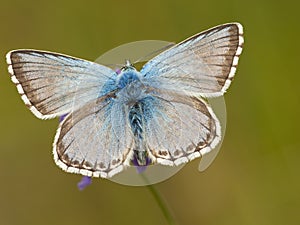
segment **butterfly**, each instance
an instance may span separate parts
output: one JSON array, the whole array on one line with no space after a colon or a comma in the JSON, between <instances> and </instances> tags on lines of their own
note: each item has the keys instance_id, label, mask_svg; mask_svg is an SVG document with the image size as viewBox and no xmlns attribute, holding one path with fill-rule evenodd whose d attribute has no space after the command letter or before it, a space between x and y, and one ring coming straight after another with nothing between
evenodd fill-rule
<instances>
[{"instance_id":1,"label":"butterfly","mask_svg":"<svg viewBox=\"0 0 300 225\"><path fill-rule=\"evenodd\" d=\"M51 52L35 50L14 50L9 52L6 57L11 78L25 104L35 116L41 119L49 119L66 115L58 127L53 145L54 160L59 167L65 171L95 177L109 178L122 171L130 165L144 166L150 164L160 164L170 166L175 166L185 163L208 153L217 146L221 139L221 124L206 99L221 96L227 91L234 77L243 46L243 27L238 23L230 23L215 27L195 35L169 48L151 59L138 71L130 61L126 61L125 65L117 72L107 66L65 55Z\"/></svg>"}]
</instances>

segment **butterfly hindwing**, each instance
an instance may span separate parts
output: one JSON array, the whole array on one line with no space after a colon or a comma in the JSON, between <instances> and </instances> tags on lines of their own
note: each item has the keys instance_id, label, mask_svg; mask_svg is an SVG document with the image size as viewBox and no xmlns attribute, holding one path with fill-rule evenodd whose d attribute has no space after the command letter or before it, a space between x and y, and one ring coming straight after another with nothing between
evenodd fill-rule
<instances>
[{"instance_id":1,"label":"butterfly hindwing","mask_svg":"<svg viewBox=\"0 0 300 225\"><path fill-rule=\"evenodd\" d=\"M103 97L95 101L92 101L70 114L63 120L58 129L55 138L53 151L56 164L64 170L68 172L77 173L88 176L101 177L108 178L123 170L125 166L129 165L130 156L132 145L132 137L130 128L128 124L128 119L125 107L119 104L117 100Z\"/></svg>"},{"instance_id":2,"label":"butterfly hindwing","mask_svg":"<svg viewBox=\"0 0 300 225\"><path fill-rule=\"evenodd\" d=\"M148 100L146 109L144 115L144 121L143 129L145 133L145 145L150 154L156 161L158 163L166 165L178 165L189 161L195 158L199 157L208 152L218 144L221 139L221 130L219 122L209 105L203 99L179 94L162 91L157 91L153 93L151 101Z\"/></svg>"}]
</instances>

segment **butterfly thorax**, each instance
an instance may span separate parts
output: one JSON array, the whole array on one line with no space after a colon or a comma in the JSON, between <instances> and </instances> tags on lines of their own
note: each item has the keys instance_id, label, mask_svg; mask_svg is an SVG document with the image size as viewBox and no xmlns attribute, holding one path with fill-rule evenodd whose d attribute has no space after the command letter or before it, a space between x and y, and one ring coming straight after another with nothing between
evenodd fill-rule
<instances>
[{"instance_id":1,"label":"butterfly thorax","mask_svg":"<svg viewBox=\"0 0 300 225\"><path fill-rule=\"evenodd\" d=\"M117 87L121 89L122 89L128 85L129 84L135 81L140 81L142 78L142 74L136 70L133 66L127 66L122 69L120 74L118 76L116 82L117 80Z\"/></svg>"},{"instance_id":2,"label":"butterfly thorax","mask_svg":"<svg viewBox=\"0 0 300 225\"><path fill-rule=\"evenodd\" d=\"M143 77L141 73L137 71L134 67L130 66L131 67L125 67L118 76L116 80L116 85L119 90L117 94L117 96L123 104L125 104L129 106L132 106L145 97L146 97L144 86L142 81Z\"/></svg>"}]
</instances>

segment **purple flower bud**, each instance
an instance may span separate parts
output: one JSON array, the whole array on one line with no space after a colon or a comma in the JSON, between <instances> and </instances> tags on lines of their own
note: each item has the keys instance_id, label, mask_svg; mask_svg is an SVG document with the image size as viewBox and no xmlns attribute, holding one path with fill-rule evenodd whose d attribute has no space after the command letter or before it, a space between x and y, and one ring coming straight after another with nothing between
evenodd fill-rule
<instances>
[{"instance_id":1,"label":"purple flower bud","mask_svg":"<svg viewBox=\"0 0 300 225\"><path fill-rule=\"evenodd\" d=\"M92 183L92 178L87 176L83 176L81 180L77 185L78 189L81 191L85 189L86 187Z\"/></svg>"},{"instance_id":2,"label":"purple flower bud","mask_svg":"<svg viewBox=\"0 0 300 225\"><path fill-rule=\"evenodd\" d=\"M117 74L120 74L121 72L121 68L120 70L119 68L115 70Z\"/></svg>"},{"instance_id":3,"label":"purple flower bud","mask_svg":"<svg viewBox=\"0 0 300 225\"><path fill-rule=\"evenodd\" d=\"M65 114L59 117L59 122L62 122L64 119L68 114Z\"/></svg>"},{"instance_id":4,"label":"purple flower bud","mask_svg":"<svg viewBox=\"0 0 300 225\"><path fill-rule=\"evenodd\" d=\"M150 165L151 161L150 158L147 157L146 160L146 165L139 165L138 161L136 157L134 157L131 162L132 162L132 163L136 168L138 174L139 174L145 171L148 165Z\"/></svg>"}]
</instances>

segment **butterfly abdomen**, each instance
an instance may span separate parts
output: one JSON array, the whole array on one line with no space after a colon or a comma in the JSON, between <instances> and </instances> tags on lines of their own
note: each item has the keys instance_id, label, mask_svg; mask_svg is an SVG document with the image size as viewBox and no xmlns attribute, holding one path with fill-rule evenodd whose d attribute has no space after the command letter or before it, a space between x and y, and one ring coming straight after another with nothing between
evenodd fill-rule
<instances>
[{"instance_id":1,"label":"butterfly abdomen","mask_svg":"<svg viewBox=\"0 0 300 225\"><path fill-rule=\"evenodd\" d=\"M130 108L129 115L129 119L133 134L134 134L134 137L140 139L140 140L144 139L142 137L143 129L142 112L141 103L136 103Z\"/></svg>"},{"instance_id":2,"label":"butterfly abdomen","mask_svg":"<svg viewBox=\"0 0 300 225\"><path fill-rule=\"evenodd\" d=\"M147 164L147 155L146 151L143 146L143 128L144 122L143 117L142 104L141 102L137 102L130 108L129 113L129 120L133 135L134 135L134 139L135 143L133 151L134 151L133 160L137 162L138 166L143 166Z\"/></svg>"},{"instance_id":3,"label":"butterfly abdomen","mask_svg":"<svg viewBox=\"0 0 300 225\"><path fill-rule=\"evenodd\" d=\"M154 109L156 108L157 100L153 96L149 95L137 101L130 107L129 112L129 120L132 131L134 138L135 144L133 149L134 155L133 161L137 162L138 166L143 166L148 165L152 163L152 161L149 156L146 147L146 142L145 137L147 132L147 128L151 122L154 116Z\"/></svg>"},{"instance_id":4,"label":"butterfly abdomen","mask_svg":"<svg viewBox=\"0 0 300 225\"><path fill-rule=\"evenodd\" d=\"M154 113L153 109L156 108L156 102L155 98L149 95L147 96L146 96L140 100L136 100L129 109L129 121L135 138L137 138L142 141L143 139L143 134L145 131L145 127L150 123Z\"/></svg>"}]
</instances>

